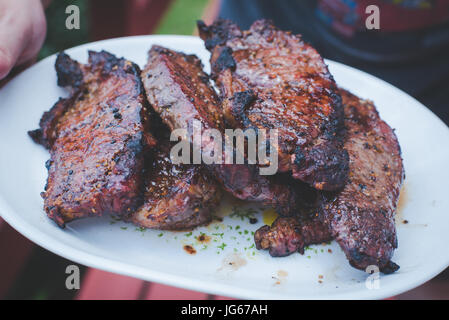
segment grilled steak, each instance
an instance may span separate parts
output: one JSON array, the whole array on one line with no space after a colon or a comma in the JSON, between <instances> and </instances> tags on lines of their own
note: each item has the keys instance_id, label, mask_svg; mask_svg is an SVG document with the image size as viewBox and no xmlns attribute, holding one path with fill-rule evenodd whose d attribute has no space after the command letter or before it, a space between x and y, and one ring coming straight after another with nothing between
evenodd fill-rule
<instances>
[{"instance_id":1,"label":"grilled steak","mask_svg":"<svg viewBox=\"0 0 449 320\"><path fill-rule=\"evenodd\" d=\"M161 149L156 152L153 160L146 170L146 191L144 196L145 200L144 205L135 212L130 215L129 220L135 224L147 228L163 229L172 230L191 229L197 226L207 223L211 221L211 212L218 205L220 198L220 192L219 188L214 180L210 178L209 173L200 165L174 164L170 158L170 145L167 140L159 143Z\"/></svg>"},{"instance_id":2,"label":"grilled steak","mask_svg":"<svg viewBox=\"0 0 449 320\"><path fill-rule=\"evenodd\" d=\"M60 99L51 110L43 115L39 129L28 133L35 141L50 149L51 158L47 163L49 174L45 190L42 194L44 201L44 208L50 218L62 227L68 222L78 218L106 213L122 214L131 212L142 203L143 182L142 173L144 166L144 151L156 143L148 131L146 102L138 66L126 60L117 58L111 54L103 52L89 52L89 64L81 65L62 52L57 56L56 67L59 85L70 89L70 98Z\"/></svg>"},{"instance_id":3,"label":"grilled steak","mask_svg":"<svg viewBox=\"0 0 449 320\"><path fill-rule=\"evenodd\" d=\"M343 187L346 181L348 169L348 153L342 148L343 138L343 111L337 87L322 58L311 46L303 42L299 36L279 30L266 20L256 21L248 31L242 31L232 22L225 20L219 20L207 27L202 21L198 23L200 35L211 54L212 77L220 88L223 101L223 109L227 123L235 128L243 128L278 129L279 137L279 168L281 172L292 171L293 177L303 181L320 190L335 190Z\"/></svg>"},{"instance_id":4,"label":"grilled steak","mask_svg":"<svg viewBox=\"0 0 449 320\"><path fill-rule=\"evenodd\" d=\"M332 240L332 238L327 227L316 217L305 220L300 220L296 217L278 217L271 226L266 225L258 229L254 236L255 243L257 249L265 249L269 250L269 254L274 257L280 257L287 256L293 253L298 252L304 255L304 248L309 245L316 244L320 244Z\"/></svg>"},{"instance_id":5,"label":"grilled steak","mask_svg":"<svg viewBox=\"0 0 449 320\"><path fill-rule=\"evenodd\" d=\"M403 168L398 141L391 128L381 119L372 103L359 98L344 90L340 90L343 100L347 133L345 145L350 157L348 182L342 191L336 193L318 192L318 198L301 191L297 201L305 203L306 213L312 214L312 219L279 218L272 227L264 226L255 233L255 241L258 248L269 249L272 256L281 256L291 254L309 243L321 242L322 238L336 239L353 267L363 270L370 265L376 265L383 273L392 273L400 267L390 260L397 245L394 217L403 177ZM317 212L319 219L314 218L313 212Z\"/></svg>"},{"instance_id":6,"label":"grilled steak","mask_svg":"<svg viewBox=\"0 0 449 320\"><path fill-rule=\"evenodd\" d=\"M363 100L344 90L340 90L343 100L347 133L345 145L350 157L349 172L349 180L343 190L337 194L323 194L323 209L321 213L322 221L329 227L332 234L344 251L351 265L356 268L364 270L370 265L376 265L383 273L390 273L395 271L400 267L391 261L394 250L397 246L397 241L394 217L404 174L399 143L393 131L379 116L374 105L369 101Z\"/></svg>"},{"instance_id":7,"label":"grilled steak","mask_svg":"<svg viewBox=\"0 0 449 320\"><path fill-rule=\"evenodd\" d=\"M146 91L148 100L171 130L178 129L187 129L187 140L193 143L193 147L208 155L212 153L216 146L216 141L205 138L198 142L193 135L193 120L201 122L201 133L209 129L216 129L223 134L224 130L224 122L222 118L221 104L214 90L211 86L209 78L203 71L201 62L196 56L188 55L157 46L153 46L149 52L148 62L142 74L142 78ZM240 164L211 164L206 167L228 192L241 199L264 202L277 208L281 213L288 214L293 210L291 206L295 203L294 196L287 186L264 176L260 176L258 167L254 165Z\"/></svg>"},{"instance_id":8,"label":"grilled steak","mask_svg":"<svg viewBox=\"0 0 449 320\"><path fill-rule=\"evenodd\" d=\"M295 215L291 217L278 217L271 226L266 225L258 229L254 236L255 243L257 249L265 249L269 250L269 254L274 257L280 257L289 255L296 252L304 253L304 247L313 244L318 244L332 240L328 227L321 222L318 215L321 197L318 191L303 183L294 180L291 178L284 179L284 183L288 185L297 194L295 198L297 202Z\"/></svg>"}]
</instances>

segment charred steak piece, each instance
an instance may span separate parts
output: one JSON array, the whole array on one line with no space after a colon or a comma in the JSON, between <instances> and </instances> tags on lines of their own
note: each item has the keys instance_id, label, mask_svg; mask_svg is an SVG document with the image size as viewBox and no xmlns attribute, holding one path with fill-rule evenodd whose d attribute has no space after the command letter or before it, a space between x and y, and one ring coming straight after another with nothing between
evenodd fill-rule
<instances>
[{"instance_id":1,"label":"charred steak piece","mask_svg":"<svg viewBox=\"0 0 449 320\"><path fill-rule=\"evenodd\" d=\"M70 98L60 99L51 110L43 115L39 129L29 133L32 138L49 149L51 158L47 163L49 174L45 190L42 194L44 201L44 208L50 218L62 228L68 222L78 218L106 213L123 214L131 212L142 203L143 182L142 173L144 166L144 149L156 143L148 131L146 102L138 66L126 60L117 58L108 52L89 52L89 62L85 65L80 64L63 53L59 54L56 61L56 69L58 77L58 85L70 89Z\"/></svg>"},{"instance_id":2,"label":"charred steak piece","mask_svg":"<svg viewBox=\"0 0 449 320\"><path fill-rule=\"evenodd\" d=\"M397 245L394 216L404 174L398 141L392 129L381 119L372 103L359 98L344 90L340 90L343 100L347 133L345 144L350 156L349 179L343 190L335 193L317 192L318 198L313 195L313 190L298 190L298 201L303 209L298 217L278 218L273 225L260 228L255 235L257 249L268 249L271 256L284 256L301 250L305 245L327 241L322 239L336 239L353 267L364 270L370 265L376 265L383 273L392 273L400 267L390 260ZM313 213L318 212L318 220ZM308 214L311 219L303 219Z\"/></svg>"},{"instance_id":3,"label":"charred steak piece","mask_svg":"<svg viewBox=\"0 0 449 320\"><path fill-rule=\"evenodd\" d=\"M290 217L278 217L271 226L265 225L257 230L254 237L256 248L260 250L262 249L269 250L269 254L274 257L281 257L289 255L296 252L303 254L306 246L314 244L320 244L332 240L328 226L322 223L319 217L320 203L320 192L303 183L294 180L290 177L289 179L284 179L284 182L292 188L296 194L297 210L294 216Z\"/></svg>"},{"instance_id":4,"label":"charred steak piece","mask_svg":"<svg viewBox=\"0 0 449 320\"><path fill-rule=\"evenodd\" d=\"M192 142L194 148L201 148L202 154L210 154L215 148L215 140L203 139L199 141L193 137L193 120L201 122L201 133L209 129L216 129L223 133L225 128L222 116L221 104L210 82L209 78L202 68L201 62L195 55L188 55L158 46L153 46L149 52L148 62L142 74L142 79L147 95L148 100L171 130L178 129L187 129L187 140ZM294 202L294 196L287 186L273 181L265 176L259 176L259 169L256 165L236 164L213 164L205 166L225 189L239 199L258 201L274 206L282 213L287 214L292 211L292 206Z\"/></svg>"},{"instance_id":5,"label":"charred steak piece","mask_svg":"<svg viewBox=\"0 0 449 320\"><path fill-rule=\"evenodd\" d=\"M344 90L340 90L343 100L347 133L345 145L350 157L349 172L349 180L343 190L336 194L323 194L323 209L321 213L322 221L329 226L332 235L337 241L345 253L351 265L364 271L368 265L376 265L383 273L392 273L400 267L391 261L394 249L397 248L397 241L394 217L404 174L399 143L393 131L385 122L381 120L375 107L371 101L363 100Z\"/></svg>"},{"instance_id":6,"label":"charred steak piece","mask_svg":"<svg viewBox=\"0 0 449 320\"><path fill-rule=\"evenodd\" d=\"M287 256L293 253L298 252L304 255L304 248L309 245L316 244L320 244L332 240L332 237L327 227L316 217L305 220L301 220L296 217L278 217L271 226L266 225L258 229L255 234L254 238L257 250L264 249L269 250L269 254L274 257L280 257Z\"/></svg>"},{"instance_id":7,"label":"charred steak piece","mask_svg":"<svg viewBox=\"0 0 449 320\"><path fill-rule=\"evenodd\" d=\"M164 141L160 143L161 149L157 151L151 164L146 169L146 189L144 197L144 205L135 212L130 215L129 220L135 224L146 228L150 228L172 230L180 230L191 229L197 226L210 222L212 210L216 208L219 203L221 196L220 189L214 180L210 177L208 172L200 165L174 164L170 158L170 145L168 141Z\"/></svg>"},{"instance_id":8,"label":"charred steak piece","mask_svg":"<svg viewBox=\"0 0 449 320\"><path fill-rule=\"evenodd\" d=\"M223 107L226 121L235 128L243 128L278 129L279 137L279 172L291 171L294 178L304 181L319 190L335 190L343 187L347 179L348 165L348 153L342 148L343 138L343 109L337 87L322 58L315 49L302 41L300 36L279 30L266 20L256 21L248 31L242 31L233 23L227 20L218 20L208 27L200 20L198 24L200 35L211 54L212 77L220 88L223 100Z\"/></svg>"}]
</instances>

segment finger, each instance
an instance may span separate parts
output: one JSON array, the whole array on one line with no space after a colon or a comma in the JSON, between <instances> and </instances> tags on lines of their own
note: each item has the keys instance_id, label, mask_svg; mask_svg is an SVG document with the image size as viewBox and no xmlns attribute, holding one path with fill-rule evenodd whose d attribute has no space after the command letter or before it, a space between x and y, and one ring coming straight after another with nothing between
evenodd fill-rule
<instances>
[{"instance_id":1,"label":"finger","mask_svg":"<svg viewBox=\"0 0 449 320\"><path fill-rule=\"evenodd\" d=\"M43 41L45 34L45 19L40 1L10 1L0 0L0 79L4 78L12 69L16 64L26 62L36 55ZM24 8L24 3L28 6Z\"/></svg>"},{"instance_id":2,"label":"finger","mask_svg":"<svg viewBox=\"0 0 449 320\"><path fill-rule=\"evenodd\" d=\"M31 29L28 35L28 41L22 51L16 63L21 65L25 63L28 64L36 58L42 46L45 39L46 31L46 21L44 11L40 1L37 1L36 6L32 11L33 19L32 17Z\"/></svg>"},{"instance_id":3,"label":"finger","mask_svg":"<svg viewBox=\"0 0 449 320\"><path fill-rule=\"evenodd\" d=\"M0 47L0 79L2 79L6 77L6 76L11 70L14 64L14 59L12 55L9 51L2 47ZM0 40L1 42L1 38L0 36Z\"/></svg>"},{"instance_id":4,"label":"finger","mask_svg":"<svg viewBox=\"0 0 449 320\"><path fill-rule=\"evenodd\" d=\"M26 38L26 29L27 23L23 18L18 11L17 1L0 1L0 14L1 12L0 21L0 79L3 78L11 71L23 49Z\"/></svg>"}]
</instances>

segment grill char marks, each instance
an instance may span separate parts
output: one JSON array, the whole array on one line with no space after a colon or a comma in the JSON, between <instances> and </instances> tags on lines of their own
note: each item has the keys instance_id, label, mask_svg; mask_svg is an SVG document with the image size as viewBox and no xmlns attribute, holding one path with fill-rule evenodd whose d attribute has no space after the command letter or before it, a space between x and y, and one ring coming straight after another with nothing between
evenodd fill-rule
<instances>
[{"instance_id":1,"label":"grill char marks","mask_svg":"<svg viewBox=\"0 0 449 320\"><path fill-rule=\"evenodd\" d=\"M333 236L341 246L352 266L364 271L368 265L377 265L383 273L390 273L396 271L399 267L391 261L394 249L398 246L394 218L404 174L399 143L393 131L385 122L381 120L375 107L370 101L360 99L345 90L341 90L345 114L345 124L347 128L347 137L345 141L345 147L350 155L349 180L343 190L337 194L323 194L322 221L328 225Z\"/></svg>"},{"instance_id":2,"label":"grill char marks","mask_svg":"<svg viewBox=\"0 0 449 320\"><path fill-rule=\"evenodd\" d=\"M334 239L339 243L351 265L358 269L365 270L370 265L376 265L383 273L392 273L400 267L390 260L397 243L394 215L404 174L398 141L393 131L379 116L373 104L341 89L343 99L347 132L345 147L349 151L350 160L349 180L343 190L333 193L303 189L298 191L298 207L302 209L298 218L280 218L271 227L265 226L259 229L254 236L258 249L269 249L271 256L283 256L299 251L307 244L320 242L325 237ZM303 217L313 217L309 219Z\"/></svg>"},{"instance_id":3,"label":"grill char marks","mask_svg":"<svg viewBox=\"0 0 449 320\"><path fill-rule=\"evenodd\" d=\"M255 234L254 237L257 249L269 250L269 254L274 257L280 257L287 256L293 253L298 252L304 255L304 248L309 245L316 244L320 244L332 240L332 238L327 227L317 218L312 218L302 221L295 217L278 217L271 226L266 225L258 229Z\"/></svg>"},{"instance_id":4,"label":"grill char marks","mask_svg":"<svg viewBox=\"0 0 449 320\"><path fill-rule=\"evenodd\" d=\"M271 226L265 225L257 230L254 236L257 249L269 250L269 254L274 257L280 257L289 255L296 252L303 254L306 246L314 244L320 244L332 240L332 237L327 226L323 224L319 218L320 200L320 192L303 183L294 180L290 177L284 179L284 183L288 184L296 194L295 198L297 202L295 215L291 217L278 217Z\"/></svg>"},{"instance_id":5,"label":"grill char marks","mask_svg":"<svg viewBox=\"0 0 449 320\"><path fill-rule=\"evenodd\" d=\"M168 140L160 143L161 147L155 154L151 165L147 167L145 201L144 205L129 217L129 220L135 224L146 228L150 228L172 230L182 230L191 229L197 226L202 225L211 221L211 212L215 209L219 202L221 193L216 183L209 175L202 166L197 165L173 164L170 158L170 144Z\"/></svg>"},{"instance_id":6,"label":"grill char marks","mask_svg":"<svg viewBox=\"0 0 449 320\"><path fill-rule=\"evenodd\" d=\"M310 46L302 41L299 36L278 30L270 22L263 20L256 21L248 31L242 31L232 22L225 20L219 20L207 27L201 20L198 24L201 37L211 52L212 77L220 88L223 100L223 108L226 121L234 127L243 128L279 129L279 168L281 172L292 171L293 176L320 190L335 190L343 187L347 178L348 164L348 155L342 147L343 137L343 112L340 97L334 81L320 55ZM255 99L243 108L233 102L237 93L252 91Z\"/></svg>"},{"instance_id":7,"label":"grill char marks","mask_svg":"<svg viewBox=\"0 0 449 320\"><path fill-rule=\"evenodd\" d=\"M50 218L62 227L68 222L81 217L100 215L104 213L122 214L131 212L142 203L143 182L142 173L144 165L144 152L156 143L148 132L146 102L140 78L140 70L135 64L103 51L101 52L89 52L89 63L85 65L80 64L63 53L59 54L55 65L58 76L58 84L67 87L70 92L69 98L59 100L50 111L45 113L41 120L39 129L29 133L32 138L49 149L52 158L47 163L49 174L45 191L42 195L44 199L44 208Z\"/></svg>"},{"instance_id":8,"label":"grill char marks","mask_svg":"<svg viewBox=\"0 0 449 320\"><path fill-rule=\"evenodd\" d=\"M196 56L188 55L157 46L153 46L149 52L148 62L143 72L142 77L148 100L170 129L187 129L188 140L193 143L194 148L202 148L203 154L210 154L215 148L215 141L206 138L199 142L193 139L193 120L200 121L202 128L202 133L208 129L216 129L223 133L225 128L222 116L221 104L214 90L210 84L209 78L202 69L202 64ZM207 170L213 175L228 192L241 199L263 202L272 205L285 214L290 214L294 202L294 198L287 185L279 184L264 176L260 176L258 167L254 165L238 164L206 165Z\"/></svg>"}]
</instances>

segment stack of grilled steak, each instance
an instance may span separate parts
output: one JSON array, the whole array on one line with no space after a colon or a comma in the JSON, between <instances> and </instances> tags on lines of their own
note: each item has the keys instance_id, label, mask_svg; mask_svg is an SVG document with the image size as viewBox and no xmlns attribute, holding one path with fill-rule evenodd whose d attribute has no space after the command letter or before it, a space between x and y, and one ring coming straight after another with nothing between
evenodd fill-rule
<instances>
[{"instance_id":1,"label":"stack of grilled steak","mask_svg":"<svg viewBox=\"0 0 449 320\"><path fill-rule=\"evenodd\" d=\"M394 216L403 177L403 169L398 141L390 127L380 119L373 103L361 99L344 90L340 90L343 101L347 131L344 145L350 156L349 178L344 188L338 192L328 193L318 193L308 199L315 199L308 209L311 218L302 223L294 218L278 218L271 227L265 226L258 230L255 235L256 246L260 249L268 249L272 256L285 256L297 251L302 252L305 245L321 243L333 238L339 243L352 266L364 270L370 265L377 265L383 273L395 272L399 267L390 260L397 245Z\"/></svg>"},{"instance_id":2,"label":"stack of grilled steak","mask_svg":"<svg viewBox=\"0 0 449 320\"><path fill-rule=\"evenodd\" d=\"M149 122L147 118L147 105L142 84L140 80L139 68L134 64L123 59L119 59L106 52L89 52L89 64L81 65L63 53L58 56L56 63L56 69L58 77L58 85L69 88L71 95L66 99L60 99L49 112L45 113L40 122L40 129L29 132L35 141L44 145L50 150L51 158L47 163L49 175L43 196L47 215L61 226L74 219L94 215L100 215L104 212L119 214L132 212L140 205L144 180L142 174L145 150L153 148L155 142L149 130Z\"/></svg>"},{"instance_id":3,"label":"stack of grilled steak","mask_svg":"<svg viewBox=\"0 0 449 320\"><path fill-rule=\"evenodd\" d=\"M291 171L294 177L309 184L319 190L336 190L345 185L348 169L348 154L343 148L343 110L337 87L324 62L316 50L302 41L298 36L281 31L265 20L256 21L249 30L242 32L233 22L221 20L208 27L200 22L199 29L207 49L211 51L212 77L220 88L223 102L223 111L228 124L242 129L253 128L271 129L276 127L279 131L279 144L278 155L280 172Z\"/></svg>"},{"instance_id":4,"label":"stack of grilled steak","mask_svg":"<svg viewBox=\"0 0 449 320\"><path fill-rule=\"evenodd\" d=\"M52 109L41 118L40 129L30 132L31 138L50 149L51 158L48 162L49 177L43 194L44 207L49 217L62 226L74 219L106 213L115 214L144 227L167 229L188 229L210 221L210 212L218 205L220 193L215 181L199 166L172 165L169 158L169 139L157 116L149 108L140 76L140 68L134 64L105 52L89 52L89 64L81 65L63 53L58 56L56 63L59 85L70 88L70 98L59 100Z\"/></svg>"},{"instance_id":5,"label":"stack of grilled steak","mask_svg":"<svg viewBox=\"0 0 449 320\"><path fill-rule=\"evenodd\" d=\"M338 89L323 60L313 48L303 42L300 37L279 30L267 21L256 21L248 31L241 31L233 22L221 20L209 26L199 23L200 34L211 53L212 77L220 88L224 115L229 126L241 128L279 128L279 153L280 172L291 172L292 177L302 181L315 189L307 192L305 185L297 191L296 217L280 218L270 227L264 226L254 235L258 249L269 249L272 256L283 256L298 251L302 252L305 245L336 239L344 251L351 265L363 270L370 265L376 265L385 273L392 273L399 268L390 260L397 245L394 217L403 175L402 161L398 142L392 130L379 117L373 105L356 97L345 91ZM307 203L306 210L300 210Z\"/></svg>"},{"instance_id":6,"label":"stack of grilled steak","mask_svg":"<svg viewBox=\"0 0 449 320\"><path fill-rule=\"evenodd\" d=\"M266 20L256 21L249 30L243 31L230 21L219 20L209 26L199 21L200 35L211 54L212 73L210 79L197 57L154 45L149 52L148 63L142 72L133 63L104 52L91 52L88 65L81 65L64 54L59 55L56 64L59 85L70 88L70 98L60 100L42 117L40 129L30 132L34 140L50 150L51 158L48 163L49 176L44 196L46 214L61 226L76 218L107 213L119 214L125 219L143 227L174 230L192 228L210 221L210 214L220 201L221 188L240 199L258 201L276 208L280 216L272 225L260 228L255 235L257 249L268 249L271 256L285 256L295 252L303 253L306 245L335 240L339 243L352 266L363 270L370 265L376 265L387 274L399 269L390 259L397 244L394 217L403 175L399 144L391 128L380 119L373 104L337 87L321 56L298 36L278 29ZM193 121L201 123L201 130L216 129L223 134L225 129L278 129L279 139L276 150L279 160L279 173L273 176L261 176L257 164L174 164L170 158L169 130L186 129L184 139L202 152L209 154L217 147L215 139L194 139ZM219 89L218 95L212 85L213 80Z\"/></svg>"}]
</instances>

